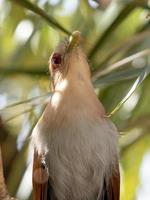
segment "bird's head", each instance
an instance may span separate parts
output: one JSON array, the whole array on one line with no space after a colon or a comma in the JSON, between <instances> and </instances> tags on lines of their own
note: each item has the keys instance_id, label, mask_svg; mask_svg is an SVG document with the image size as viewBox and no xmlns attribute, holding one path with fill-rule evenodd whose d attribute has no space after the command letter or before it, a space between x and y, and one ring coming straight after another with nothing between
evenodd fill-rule
<instances>
[{"instance_id":1,"label":"bird's head","mask_svg":"<svg viewBox=\"0 0 150 200\"><path fill-rule=\"evenodd\" d=\"M54 91L58 85L62 83L63 81L67 81L71 83L81 81L89 82L90 80L90 71L89 66L87 62L86 57L82 50L80 46L81 40L80 32L78 31L74 31L76 32L73 32L69 39L63 43L60 44L52 54L50 58L49 65L52 81L52 87Z\"/></svg>"}]
</instances>

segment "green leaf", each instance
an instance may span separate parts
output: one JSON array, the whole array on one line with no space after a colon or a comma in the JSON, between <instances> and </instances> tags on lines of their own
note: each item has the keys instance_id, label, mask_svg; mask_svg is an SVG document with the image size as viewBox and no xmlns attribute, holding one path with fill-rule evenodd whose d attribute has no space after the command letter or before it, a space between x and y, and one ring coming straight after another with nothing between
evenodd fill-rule
<instances>
[{"instance_id":1,"label":"green leaf","mask_svg":"<svg viewBox=\"0 0 150 200\"><path fill-rule=\"evenodd\" d=\"M140 75L140 74L142 71L142 69L127 69L125 70L124 70L116 72L106 75L105 76L100 78L95 81L93 81L93 83L95 87L99 87L103 85L108 85L113 84L120 81L129 80L135 78Z\"/></svg>"},{"instance_id":2,"label":"green leaf","mask_svg":"<svg viewBox=\"0 0 150 200\"><path fill-rule=\"evenodd\" d=\"M91 59L93 56L98 50L98 49L102 48L102 46L107 39L108 38L109 38L111 34L120 24L129 14L135 7L135 4L131 3L126 6L125 7L120 13L116 19L114 21L103 34L103 35L99 37L93 46L89 53L89 56L87 56Z\"/></svg>"},{"instance_id":3,"label":"green leaf","mask_svg":"<svg viewBox=\"0 0 150 200\"><path fill-rule=\"evenodd\" d=\"M139 76L134 83L131 88L122 100L118 104L109 115L109 117L110 117L115 114L126 101L127 101L137 88L143 81L147 76L150 72L150 67L148 64L143 70L141 74Z\"/></svg>"},{"instance_id":4,"label":"green leaf","mask_svg":"<svg viewBox=\"0 0 150 200\"><path fill-rule=\"evenodd\" d=\"M101 70L101 69L97 71L94 73L93 74L92 79L93 81L97 79L99 77L109 73L112 71L117 69L136 59L140 57L150 55L150 49L148 49L150 48L146 49L137 53L136 53L121 60L111 65L105 67L105 69Z\"/></svg>"}]
</instances>

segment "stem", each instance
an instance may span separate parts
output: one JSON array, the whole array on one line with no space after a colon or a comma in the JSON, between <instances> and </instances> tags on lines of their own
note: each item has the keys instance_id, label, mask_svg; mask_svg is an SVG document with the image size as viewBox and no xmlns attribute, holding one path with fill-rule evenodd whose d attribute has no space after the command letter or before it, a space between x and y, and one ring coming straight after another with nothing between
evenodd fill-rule
<instances>
[{"instance_id":1,"label":"stem","mask_svg":"<svg viewBox=\"0 0 150 200\"><path fill-rule=\"evenodd\" d=\"M9 0L16 3L23 7L28 9L29 10L30 10L43 18L47 23L55 28L59 29L60 30L66 34L69 35L71 35L71 32L69 31L60 24L51 16L47 15L45 11L36 5L32 3L27 0Z\"/></svg>"}]
</instances>

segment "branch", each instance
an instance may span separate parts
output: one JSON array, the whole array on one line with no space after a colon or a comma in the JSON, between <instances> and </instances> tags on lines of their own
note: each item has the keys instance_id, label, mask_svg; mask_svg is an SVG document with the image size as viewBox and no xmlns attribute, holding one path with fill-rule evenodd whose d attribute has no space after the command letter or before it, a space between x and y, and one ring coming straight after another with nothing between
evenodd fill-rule
<instances>
[{"instance_id":1,"label":"branch","mask_svg":"<svg viewBox=\"0 0 150 200\"><path fill-rule=\"evenodd\" d=\"M25 74L33 76L33 75L38 76L36 75L45 76L47 75L46 65L44 66L39 67L41 68L40 70L38 66L34 67L34 66L29 67L33 69L27 69L27 67L25 66L16 66L18 67L14 66L16 67L10 66L12 67L8 66L2 67L0 65L0 74L6 75L21 74Z\"/></svg>"},{"instance_id":2,"label":"branch","mask_svg":"<svg viewBox=\"0 0 150 200\"><path fill-rule=\"evenodd\" d=\"M66 34L69 35L71 35L71 32L66 29L60 24L51 16L47 15L47 13L42 9L36 5L32 3L27 0L9 0L13 2L14 2L23 7L26 8L31 11L42 17L49 25L60 30Z\"/></svg>"},{"instance_id":3,"label":"branch","mask_svg":"<svg viewBox=\"0 0 150 200\"><path fill-rule=\"evenodd\" d=\"M33 103L30 105L34 106L37 105L37 100L40 101L40 99L44 98L44 100L46 96L47 98L51 96L52 94L52 92L48 92L48 93L43 94L39 96L34 97L27 99L26 99L22 101L17 102L4 106L6 107L0 108L0 111L6 110L6 109L14 107L20 105L29 103Z\"/></svg>"},{"instance_id":4,"label":"branch","mask_svg":"<svg viewBox=\"0 0 150 200\"><path fill-rule=\"evenodd\" d=\"M8 190L7 190L4 177L3 172L3 166L2 161L1 148L0 149L0 200L18 200L9 196L11 195L8 194Z\"/></svg>"}]
</instances>

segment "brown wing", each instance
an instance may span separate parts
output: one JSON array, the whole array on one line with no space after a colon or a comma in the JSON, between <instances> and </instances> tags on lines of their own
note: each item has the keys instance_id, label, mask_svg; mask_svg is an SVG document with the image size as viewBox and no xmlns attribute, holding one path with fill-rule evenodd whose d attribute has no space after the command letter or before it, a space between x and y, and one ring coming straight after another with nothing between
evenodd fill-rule
<instances>
[{"instance_id":1,"label":"brown wing","mask_svg":"<svg viewBox=\"0 0 150 200\"><path fill-rule=\"evenodd\" d=\"M112 175L109 180L109 184L108 182L107 184L105 179L104 182L102 194L100 198L97 200L120 200L120 178L119 167L117 164L115 171Z\"/></svg>"},{"instance_id":2,"label":"brown wing","mask_svg":"<svg viewBox=\"0 0 150 200\"><path fill-rule=\"evenodd\" d=\"M51 200L51 196L49 195L51 194L50 187L51 189L49 182L49 177L47 169L42 163L42 156L40 155L35 151L34 153L33 168L33 173L32 177L33 185L33 200Z\"/></svg>"}]
</instances>

